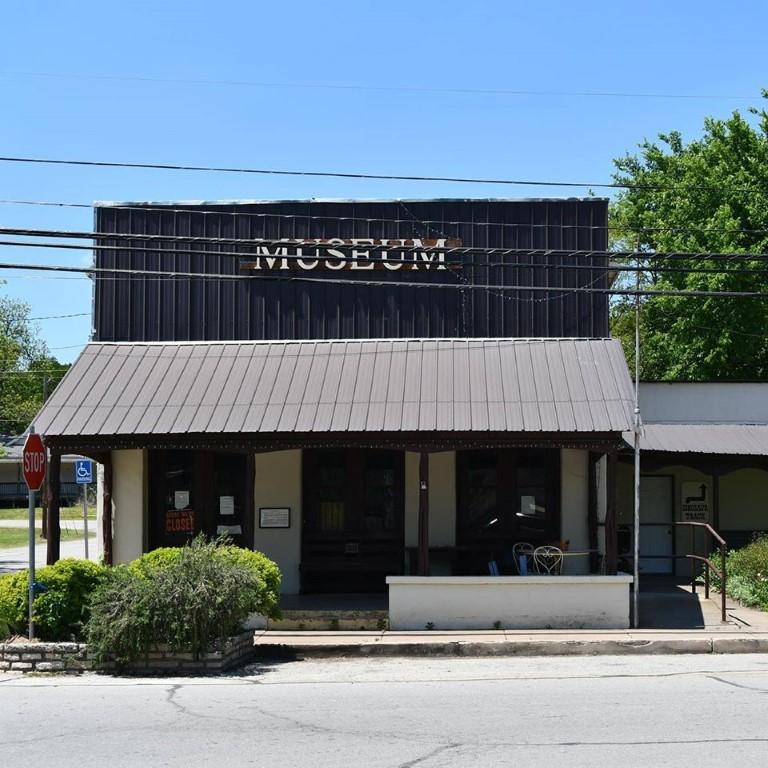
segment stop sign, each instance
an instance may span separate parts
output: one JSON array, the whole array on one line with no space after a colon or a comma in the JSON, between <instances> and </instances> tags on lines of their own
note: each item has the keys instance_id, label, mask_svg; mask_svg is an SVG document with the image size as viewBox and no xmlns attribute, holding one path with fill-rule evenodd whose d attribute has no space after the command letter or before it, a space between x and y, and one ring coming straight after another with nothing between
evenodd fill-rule
<instances>
[{"instance_id":1,"label":"stop sign","mask_svg":"<svg viewBox=\"0 0 768 768\"><path fill-rule=\"evenodd\" d=\"M22 457L22 467L24 478L29 489L33 491L39 490L43 482L46 470L46 451L41 436L36 433L32 433L27 436L24 446Z\"/></svg>"}]
</instances>

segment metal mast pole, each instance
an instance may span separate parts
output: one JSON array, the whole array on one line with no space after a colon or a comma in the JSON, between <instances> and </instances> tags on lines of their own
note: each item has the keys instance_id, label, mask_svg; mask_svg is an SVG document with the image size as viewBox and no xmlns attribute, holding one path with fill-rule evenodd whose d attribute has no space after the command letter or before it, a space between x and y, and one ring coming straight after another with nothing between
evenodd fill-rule
<instances>
[{"instance_id":1,"label":"metal mast pole","mask_svg":"<svg viewBox=\"0 0 768 768\"><path fill-rule=\"evenodd\" d=\"M639 401L640 362L640 259L638 255L636 277L635 314L635 377L634 400L634 531L633 540L634 544L633 571L633 622L634 628L638 628L640 623L639 610L639 563L640 541L640 443L641 423Z\"/></svg>"}]
</instances>

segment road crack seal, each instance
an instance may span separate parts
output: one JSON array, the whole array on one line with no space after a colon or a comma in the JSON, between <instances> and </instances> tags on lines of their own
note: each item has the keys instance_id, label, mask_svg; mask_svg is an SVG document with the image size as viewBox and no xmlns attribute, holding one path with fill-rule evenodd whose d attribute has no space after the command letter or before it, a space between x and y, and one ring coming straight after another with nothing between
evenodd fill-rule
<instances>
[{"instance_id":1,"label":"road crack seal","mask_svg":"<svg viewBox=\"0 0 768 768\"><path fill-rule=\"evenodd\" d=\"M714 675L707 675L708 678L726 685L749 691L761 693L768 693L768 689L759 688L746 685L727 680Z\"/></svg>"},{"instance_id":2,"label":"road crack seal","mask_svg":"<svg viewBox=\"0 0 768 768\"><path fill-rule=\"evenodd\" d=\"M429 760L446 751L456 749L463 745L456 743L452 743L435 748L426 754L407 762L399 764L397 768L412 768Z\"/></svg>"}]
</instances>

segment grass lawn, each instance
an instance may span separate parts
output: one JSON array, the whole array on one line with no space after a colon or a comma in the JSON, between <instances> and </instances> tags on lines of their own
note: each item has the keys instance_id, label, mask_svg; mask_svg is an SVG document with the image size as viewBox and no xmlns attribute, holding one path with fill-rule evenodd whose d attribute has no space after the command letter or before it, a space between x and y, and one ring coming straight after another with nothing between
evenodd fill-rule
<instances>
[{"instance_id":1,"label":"grass lawn","mask_svg":"<svg viewBox=\"0 0 768 768\"><path fill-rule=\"evenodd\" d=\"M28 541L28 530L23 528L0 528L0 549L7 548L24 546ZM61 541L77 539L83 540L82 532L76 532L62 528L61 533ZM43 544L46 541L40 537L40 528L37 528L37 543ZM90 537L91 538L95 537L95 533Z\"/></svg>"},{"instance_id":2,"label":"grass lawn","mask_svg":"<svg viewBox=\"0 0 768 768\"><path fill-rule=\"evenodd\" d=\"M26 508L14 508L0 509L0 520L13 520L22 519L26 520L28 516L28 509ZM60 510L60 520L82 520L82 505L71 507L62 507ZM96 520L96 510L94 506L89 506L88 515L89 520ZM36 508L36 520L41 521L42 517L41 508Z\"/></svg>"}]
</instances>

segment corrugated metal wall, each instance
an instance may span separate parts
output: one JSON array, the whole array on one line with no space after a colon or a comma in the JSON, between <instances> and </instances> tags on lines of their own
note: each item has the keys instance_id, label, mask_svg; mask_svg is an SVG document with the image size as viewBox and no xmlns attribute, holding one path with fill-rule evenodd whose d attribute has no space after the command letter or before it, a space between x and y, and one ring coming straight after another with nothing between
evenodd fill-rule
<instances>
[{"instance_id":1,"label":"corrugated metal wall","mask_svg":"<svg viewBox=\"0 0 768 768\"><path fill-rule=\"evenodd\" d=\"M462 270L424 271L292 271L279 274L320 278L322 283L264 280L258 272L242 280L160 279L141 276L95 277L95 340L110 341L428 337L603 337L608 335L608 295L567 292L576 286L607 287L604 257L490 255L481 251L447 258L466 262ZM237 238L446 238L462 240L464 246L483 248L545 248L559 250L604 250L607 246L607 201L595 200L497 201L284 202L163 206L96 207L96 225L98 232ZM215 274L240 274L240 257L198 251L247 251L243 246L113 240L103 244L133 246L131 251L103 250L96 254L97 266ZM445 283L549 286L565 290L548 293L521 291L500 293L487 290L344 285L338 279L412 281ZM567 269L567 264L593 264L597 269ZM545 269L543 264L560 264L565 268ZM142 251L142 247L161 248L163 252Z\"/></svg>"}]
</instances>

